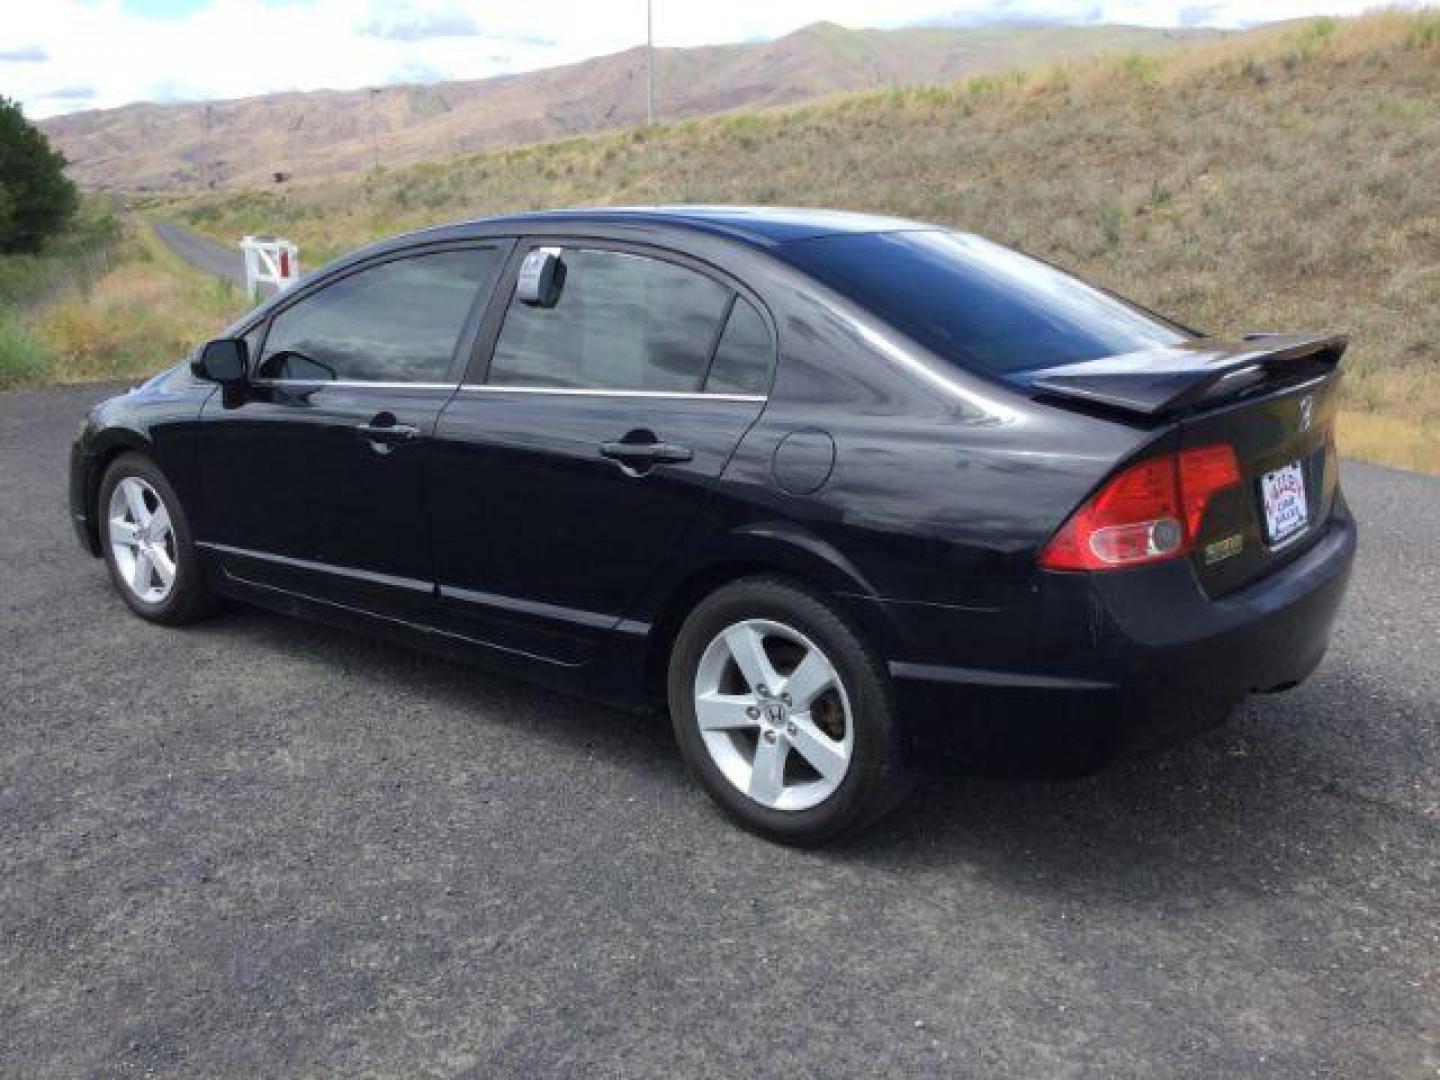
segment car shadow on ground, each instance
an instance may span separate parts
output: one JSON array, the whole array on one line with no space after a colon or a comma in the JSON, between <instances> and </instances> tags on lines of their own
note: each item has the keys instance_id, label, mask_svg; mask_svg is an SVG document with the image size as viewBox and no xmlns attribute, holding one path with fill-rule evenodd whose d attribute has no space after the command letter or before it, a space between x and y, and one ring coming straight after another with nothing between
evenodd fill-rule
<instances>
[{"instance_id":1,"label":"car shadow on ground","mask_svg":"<svg viewBox=\"0 0 1440 1080\"><path fill-rule=\"evenodd\" d=\"M1100 895L1133 903L1195 902L1216 889L1270 891L1287 887L1286 880L1323 874L1353 845L1362 805L1315 775L1316 761L1341 760L1345 746L1325 746L1328 729L1317 724L1305 744L1305 760L1295 759L1295 731L1277 737L1282 728L1309 723L1309 710L1286 696L1250 698L1231 723L1145 757L1123 761L1078 779L987 778L957 774L928 777L899 811L861 833L804 856L825 863L864 864L902 874L961 866L1025 889L1082 900ZM552 743L556 754L598 756L615 766L703 794L685 774L666 717L617 710L358 635L249 609L237 609L184 633L220 637L245 651L278 652L344 668L344 677L374 683L377 696L390 690L484 717L484 725L523 726L526 735ZM715 812L715 828L730 827Z\"/></svg>"}]
</instances>

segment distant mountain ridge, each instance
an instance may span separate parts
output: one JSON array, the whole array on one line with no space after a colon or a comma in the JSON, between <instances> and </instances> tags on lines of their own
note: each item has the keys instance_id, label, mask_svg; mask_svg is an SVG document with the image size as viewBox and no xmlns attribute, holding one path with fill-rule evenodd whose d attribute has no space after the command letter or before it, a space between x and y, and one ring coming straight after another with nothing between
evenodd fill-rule
<instances>
[{"instance_id":1,"label":"distant mountain ridge","mask_svg":"<svg viewBox=\"0 0 1440 1080\"><path fill-rule=\"evenodd\" d=\"M39 125L71 161L71 175L86 187L140 191L267 183L277 171L299 179L363 171L377 161L393 165L643 123L645 107L645 50L636 48L560 67L478 80L392 86L372 90L293 92L206 103L139 104L50 118ZM1217 36L1213 30L1165 30L1120 26L1011 26L856 31L822 21L770 42L656 50L656 103L659 119L669 120L737 109L789 104L846 91L952 82L957 79L1104 53L1160 49Z\"/></svg>"}]
</instances>

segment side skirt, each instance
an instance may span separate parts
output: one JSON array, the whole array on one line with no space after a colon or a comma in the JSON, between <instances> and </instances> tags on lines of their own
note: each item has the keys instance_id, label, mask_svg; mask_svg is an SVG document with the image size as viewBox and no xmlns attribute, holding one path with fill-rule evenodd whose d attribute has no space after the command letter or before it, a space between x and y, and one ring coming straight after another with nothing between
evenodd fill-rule
<instances>
[{"instance_id":1,"label":"side skirt","mask_svg":"<svg viewBox=\"0 0 1440 1080\"><path fill-rule=\"evenodd\" d=\"M498 674L514 676L546 687L627 709L645 709L651 706L643 690L645 638L618 633L587 663L572 664L516 650L423 623L252 580L226 569L214 557L207 559L208 578L213 588L223 596L277 613L384 640Z\"/></svg>"}]
</instances>

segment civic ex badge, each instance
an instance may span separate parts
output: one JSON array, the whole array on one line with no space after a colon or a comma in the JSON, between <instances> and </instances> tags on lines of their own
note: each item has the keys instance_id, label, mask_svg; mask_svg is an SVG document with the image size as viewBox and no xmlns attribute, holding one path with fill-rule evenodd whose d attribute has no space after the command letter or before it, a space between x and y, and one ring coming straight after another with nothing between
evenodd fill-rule
<instances>
[{"instance_id":1,"label":"civic ex badge","mask_svg":"<svg viewBox=\"0 0 1440 1080\"><path fill-rule=\"evenodd\" d=\"M1215 563L1238 554L1242 550L1243 539L1241 534L1237 533L1207 545L1204 550L1204 560L1207 565Z\"/></svg>"},{"instance_id":2,"label":"civic ex badge","mask_svg":"<svg viewBox=\"0 0 1440 1080\"><path fill-rule=\"evenodd\" d=\"M1310 428L1313 422L1315 401L1313 395L1307 395L1300 401L1298 412L1298 427L1300 432L1305 432Z\"/></svg>"}]
</instances>

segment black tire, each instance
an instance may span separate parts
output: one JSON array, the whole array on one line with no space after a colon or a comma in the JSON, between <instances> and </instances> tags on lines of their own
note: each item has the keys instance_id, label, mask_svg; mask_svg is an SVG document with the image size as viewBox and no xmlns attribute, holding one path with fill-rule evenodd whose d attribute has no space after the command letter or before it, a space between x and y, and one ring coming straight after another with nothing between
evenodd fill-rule
<instances>
[{"instance_id":1,"label":"black tire","mask_svg":"<svg viewBox=\"0 0 1440 1080\"><path fill-rule=\"evenodd\" d=\"M106 470L99 488L96 511L103 554L115 588L133 612L148 621L173 626L192 622L213 612L218 602L205 581L204 571L182 504L166 477L150 459L136 452L128 452L118 457ZM170 517L172 538L169 547L175 566L175 579L166 596L157 602L149 602L138 595L123 578L110 537L109 512L112 495L121 482L130 476L143 480L163 504Z\"/></svg>"},{"instance_id":2,"label":"black tire","mask_svg":"<svg viewBox=\"0 0 1440 1080\"><path fill-rule=\"evenodd\" d=\"M742 827L767 838L794 845L816 845L872 823L897 806L913 786L902 724L884 663L832 605L789 580L761 575L738 580L709 595L696 606L680 628L671 650L667 687L672 722L684 761L717 804ZM848 767L836 790L816 806L804 809L775 809L754 800L726 777L707 748L696 717L695 688L700 662L709 644L728 627L743 621L759 619L784 624L817 645L837 672L850 706L853 741Z\"/></svg>"}]
</instances>

